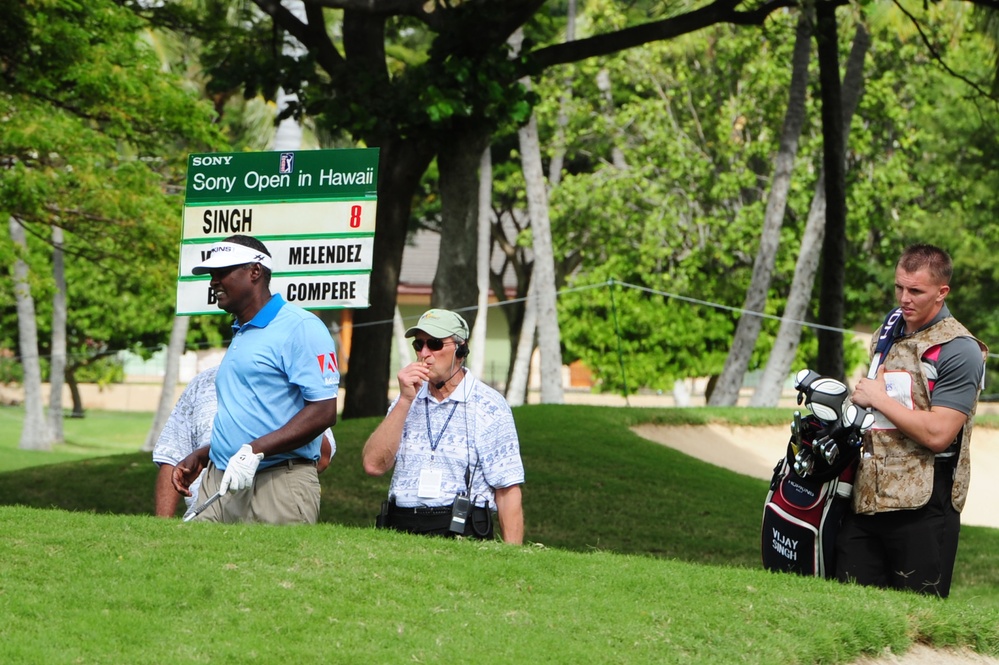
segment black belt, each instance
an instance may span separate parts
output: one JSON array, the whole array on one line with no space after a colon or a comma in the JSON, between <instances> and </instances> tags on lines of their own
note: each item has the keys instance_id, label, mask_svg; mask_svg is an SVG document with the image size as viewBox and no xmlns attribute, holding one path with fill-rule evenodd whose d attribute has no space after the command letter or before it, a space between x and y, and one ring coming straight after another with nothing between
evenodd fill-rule
<instances>
[{"instance_id":1,"label":"black belt","mask_svg":"<svg viewBox=\"0 0 999 665\"><path fill-rule=\"evenodd\" d=\"M388 510L389 514L410 515L424 515L429 516L450 515L452 512L452 506L429 507L402 507L390 502Z\"/></svg>"},{"instance_id":2,"label":"black belt","mask_svg":"<svg viewBox=\"0 0 999 665\"><path fill-rule=\"evenodd\" d=\"M290 458L284 459L274 464L261 469L257 472L264 472L281 468L287 468L289 469L295 466L309 464L307 465L317 466L317 461L301 457L292 457Z\"/></svg>"},{"instance_id":3,"label":"black belt","mask_svg":"<svg viewBox=\"0 0 999 665\"><path fill-rule=\"evenodd\" d=\"M404 532L452 537L456 535L450 531L453 506L421 507L398 507L393 500L383 502L382 511L375 521L378 528L389 528ZM472 508L466 521L466 527L463 535L472 537L490 538L494 535L488 506L476 507Z\"/></svg>"}]
</instances>

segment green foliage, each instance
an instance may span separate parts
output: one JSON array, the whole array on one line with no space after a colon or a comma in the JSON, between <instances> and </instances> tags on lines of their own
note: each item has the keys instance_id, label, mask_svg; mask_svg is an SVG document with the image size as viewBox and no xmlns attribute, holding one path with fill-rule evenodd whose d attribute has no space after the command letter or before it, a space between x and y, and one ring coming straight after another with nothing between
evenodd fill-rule
<instances>
[{"instance_id":1,"label":"green foliage","mask_svg":"<svg viewBox=\"0 0 999 665\"><path fill-rule=\"evenodd\" d=\"M180 78L164 72L162 64L143 36L145 22L113 1L30 0L22 3L4 3L0 20L11 34L0 42L3 75L0 79L0 154L4 159L0 175L0 219L17 218L30 233L29 253L22 257L30 265L41 339L47 340L51 331L52 280L50 226L64 228L69 317L67 334L71 360L87 362L111 351L133 347L141 351L164 342L169 332L176 271L176 243L179 236L180 186L185 148L204 150L222 146L212 107L198 100ZM0 314L6 323L4 345L13 346L13 301L8 280L0 288ZM0 239L0 254L14 255L9 239Z\"/></svg>"},{"instance_id":2,"label":"green foliage","mask_svg":"<svg viewBox=\"0 0 999 665\"><path fill-rule=\"evenodd\" d=\"M956 77L931 58L908 19L883 7L876 14L873 48L869 57L865 94L851 133L850 198L851 251L848 266L848 310L853 321L874 325L894 303L887 285L893 284L895 259L906 245L916 242L930 242L950 251L955 269L947 302L953 314L982 340L994 346L999 336L999 266L995 252L999 181L999 109L994 101L983 97L972 87L973 82L986 89L995 71L991 44L969 28L969 14L931 5L923 10L912 8L946 65L967 81ZM989 363L986 392L993 392L997 369Z\"/></svg>"},{"instance_id":3,"label":"green foliage","mask_svg":"<svg viewBox=\"0 0 999 665\"><path fill-rule=\"evenodd\" d=\"M536 97L517 81L521 61L511 58L503 40L483 39L482 46L472 50L457 46L469 33L487 26L489 7L477 7L475 11L450 10L441 14L442 22L429 29L424 23L403 15L385 17L385 63L368 62L352 53L348 54L351 71L349 85L345 85L343 73L330 71L330 56L315 49L298 57L287 57L282 49L283 41L292 39L281 31L275 31L273 20L248 2L233 10L228 3L213 0L201 12L179 15L168 7L148 11L156 23L179 27L202 46L201 61L209 94L223 97L239 90L247 99L260 95L272 101L280 86L300 99L290 112L311 117L322 127L334 133L349 132L354 138L427 135L428 140L452 130L456 124L472 118L494 127L525 122ZM327 13L336 49L344 53L342 15Z\"/></svg>"},{"instance_id":4,"label":"green foliage","mask_svg":"<svg viewBox=\"0 0 999 665\"><path fill-rule=\"evenodd\" d=\"M125 378L123 362L116 356L112 357L100 357L80 365L74 372L74 379L80 383L94 383L100 385L123 382Z\"/></svg>"},{"instance_id":5,"label":"green foliage","mask_svg":"<svg viewBox=\"0 0 999 665\"><path fill-rule=\"evenodd\" d=\"M775 15L763 30L718 26L697 34L554 70L538 81L538 120L550 153L566 148L564 179L550 194L553 234L562 276L569 285L585 289L560 299L560 323L567 360L580 358L595 371L601 389L623 389L622 362L628 387L670 388L673 378L720 371L738 315L675 298L666 308L663 293L734 308L742 304L751 276L787 94L795 15ZM970 86L935 66L918 36L880 18L865 68L865 90L850 133L848 157L848 260L846 272L846 327L871 330L893 304L893 267L899 252L910 242L934 242L947 248L955 259L954 289L949 299L952 311L985 341L999 338L994 237L999 146L995 140L999 117L995 104L974 95ZM801 141L765 313L782 314L822 159L817 76L812 72L805 129ZM931 10L926 19L952 68L981 82L995 72L985 42L963 31L966 14ZM496 163L496 192L503 209L522 206L522 182L514 167ZM612 3L589 3L580 24L583 32L610 29L625 19ZM612 279L648 289L648 293L620 293L617 315L622 337L612 339L609 296L591 287ZM766 319L749 368L761 368L770 350L778 323ZM814 339L806 330L797 364L815 365ZM867 350L853 343L846 347L848 369L864 364ZM841 59L845 61L855 27L843 21ZM569 118L559 139L555 124L561 110Z\"/></svg>"},{"instance_id":6,"label":"green foliage","mask_svg":"<svg viewBox=\"0 0 999 665\"><path fill-rule=\"evenodd\" d=\"M474 58L448 55L440 62L432 59L421 69L412 74L419 91L417 108L423 108L431 126L450 127L452 122L460 118L485 118L494 126L507 122L519 125L528 120L535 95L519 84L507 85L503 82L513 80L518 63L500 50L485 58Z\"/></svg>"},{"instance_id":7,"label":"green foliage","mask_svg":"<svg viewBox=\"0 0 999 665\"><path fill-rule=\"evenodd\" d=\"M604 288L572 291L559 299L559 324L567 362L579 359L599 377L596 389L621 393L626 386L632 392L641 387L672 391L674 380L689 376L704 376L719 372L723 364L734 328L730 318L714 309L686 302L675 301L656 293L612 285L610 275ZM608 265L607 272L620 275L625 267L620 261ZM644 281L641 271L625 272L625 279ZM584 282L575 282L578 289Z\"/></svg>"},{"instance_id":8,"label":"green foliage","mask_svg":"<svg viewBox=\"0 0 999 665\"><path fill-rule=\"evenodd\" d=\"M670 389L675 378L719 373L722 368L738 316L708 304L741 305L749 279L765 205L766 188L788 85L793 16L779 18L768 32L724 27L705 31L705 36L650 45L598 62L584 62L555 74L538 86L543 100L537 112L550 123L559 110L564 82L571 74L572 92L565 135L567 175L550 197L557 258L577 271L569 284L579 287L617 280L646 289L650 293L617 292L616 314L621 334L620 344L628 386ZM568 359L581 358L598 375L602 389L622 389L623 383L608 294L586 290L560 299L560 325ZM801 231L788 224L783 240L794 245ZM781 304L778 281L768 307L775 314ZM778 270L793 272L793 257L784 257ZM802 190L792 202L807 208L808 192ZM602 77L610 83L609 96L595 84ZM769 339L755 357L753 366L761 365ZM705 303L664 299L663 294L676 295ZM764 338L776 332L776 325L768 323ZM624 163L613 159L618 150Z\"/></svg>"},{"instance_id":9,"label":"green foliage","mask_svg":"<svg viewBox=\"0 0 999 665\"><path fill-rule=\"evenodd\" d=\"M40 129L33 135L59 141L84 141L97 139L98 134L127 142L149 154L161 147L165 137L186 136L205 145L216 142L211 125L211 110L198 103L170 77L163 76L160 63L137 37L144 24L133 14L106 0L83 3L66 0L29 0L21 3L5 4L4 23L18 32L0 46L6 74L3 79L4 91L14 96L4 103L14 105L35 100L61 121L77 124L83 135L71 137ZM24 118L4 116L15 130L25 128L21 123L41 120L39 116ZM112 153L92 156L99 161L117 156ZM45 152L39 148L37 158L44 159ZM44 148L52 148L59 144L53 142Z\"/></svg>"},{"instance_id":10,"label":"green foliage","mask_svg":"<svg viewBox=\"0 0 999 665\"><path fill-rule=\"evenodd\" d=\"M19 361L11 354L0 354L0 384L19 383L23 380L23 367Z\"/></svg>"},{"instance_id":11,"label":"green foliage","mask_svg":"<svg viewBox=\"0 0 999 665\"><path fill-rule=\"evenodd\" d=\"M433 141L465 122L482 122L498 132L494 145L497 209L524 207L515 131L535 107L548 154L566 146L566 177L551 194L553 231L560 264L558 280L583 289L560 304L566 357L591 362L604 389L668 388L675 377L719 371L738 314L662 295L667 294L738 308L749 283L787 91L795 15L775 14L764 28L727 26L550 71L534 80L536 95L515 82L520 62L486 29L500 5L455 2L428 24L408 16L386 16L385 62L357 58L371 43L354 44L349 71L333 75L315 52L296 60L284 54L285 33L252 2L147 3L124 11L113 1L32 0L0 6L0 156L0 213L18 215L35 235L28 258L43 320L52 286L48 276L47 226L58 223L70 232L74 350L155 346L165 338L172 290L178 201L183 156L190 145L221 146L213 112L227 108L223 123L239 123L252 112L229 104L240 93L259 101L283 87L303 100L292 112L316 115L323 131ZM850 137L847 326L872 327L891 304L891 269L898 251L912 240L927 240L948 246L956 260L953 312L986 341L998 338L995 237L996 111L929 59L922 41L900 27L896 8L870 4L865 12L875 26L864 94ZM781 314L822 156L814 75L806 122L766 313ZM929 7L921 15L950 66L981 82L995 74L986 43L963 31L966 14ZM658 1L621 3L600 0L581 4L580 37L605 32L679 10ZM526 47L562 40L566 2L546 2L525 24ZM165 75L152 47L150 24L175 30L186 40L171 63L191 80ZM193 322L192 341L217 345L227 334L225 316ZM0 309L8 348L14 331L8 283L0 283ZM770 348L777 323L766 321L750 367L759 367ZM343 52L343 13L325 10L334 47ZM440 202L428 181L421 215L431 226ZM641 287L618 292L618 303L594 286L614 279ZM593 336L613 309L623 337ZM193 82L203 84L216 109L192 99ZM555 122L565 97L568 122L556 146ZM249 137L232 132L233 146L260 149ZM844 58L853 32L848 19L841 32ZM14 248L0 241L0 258L10 265ZM808 339L798 357L808 365Z\"/></svg>"}]
</instances>

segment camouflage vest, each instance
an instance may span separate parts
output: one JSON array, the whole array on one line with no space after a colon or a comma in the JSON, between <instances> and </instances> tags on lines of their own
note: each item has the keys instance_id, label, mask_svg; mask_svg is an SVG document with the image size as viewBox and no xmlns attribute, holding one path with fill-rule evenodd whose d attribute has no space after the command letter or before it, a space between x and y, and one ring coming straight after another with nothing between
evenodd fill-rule
<instances>
[{"instance_id":1,"label":"camouflage vest","mask_svg":"<svg viewBox=\"0 0 999 665\"><path fill-rule=\"evenodd\" d=\"M923 446L907 438L897 429L872 429L866 436L854 486L853 507L857 514L868 514L898 510L919 508L927 504L932 494L935 454ZM901 370L909 373L912 379L912 394L913 408L921 410L930 410L930 393L922 362L923 354L932 347L960 337L972 337L983 350L983 362L988 349L953 317L946 317L931 327L895 341L882 363L889 370ZM953 507L959 512L963 509L967 496L970 474L970 441L978 398L959 436L960 443L952 492Z\"/></svg>"}]
</instances>

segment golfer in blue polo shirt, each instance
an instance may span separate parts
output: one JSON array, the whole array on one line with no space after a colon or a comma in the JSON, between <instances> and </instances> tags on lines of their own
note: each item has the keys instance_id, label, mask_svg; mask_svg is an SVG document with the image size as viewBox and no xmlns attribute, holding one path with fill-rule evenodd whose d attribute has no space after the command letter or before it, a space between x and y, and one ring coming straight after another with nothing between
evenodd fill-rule
<instances>
[{"instance_id":1,"label":"golfer in blue polo shirt","mask_svg":"<svg viewBox=\"0 0 999 665\"><path fill-rule=\"evenodd\" d=\"M339 376L334 342L327 328L318 317L270 293L271 256L264 244L251 236L234 235L213 246L208 259L193 269L194 274L211 274L211 285L220 308L234 316L234 336L216 376L218 407L208 451L195 451L174 470L174 485L185 495L189 484L206 467L200 495L206 501L217 491L221 497L193 519L214 522L315 523L319 515L320 489L316 468L323 431L335 423Z\"/></svg>"}]
</instances>

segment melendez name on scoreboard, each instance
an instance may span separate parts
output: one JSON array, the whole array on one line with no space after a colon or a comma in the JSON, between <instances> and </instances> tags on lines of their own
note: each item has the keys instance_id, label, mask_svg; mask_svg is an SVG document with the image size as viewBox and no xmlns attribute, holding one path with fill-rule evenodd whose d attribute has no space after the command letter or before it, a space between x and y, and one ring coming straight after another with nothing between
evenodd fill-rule
<instances>
[{"instance_id":1,"label":"melendez name on scoreboard","mask_svg":"<svg viewBox=\"0 0 999 665\"><path fill-rule=\"evenodd\" d=\"M377 197L378 149L350 149L190 155L178 275L177 315L220 313L207 276L196 277L190 271L206 258L212 245L233 234L251 235L265 243L273 258L272 292L307 309L367 308L372 265Z\"/></svg>"}]
</instances>

